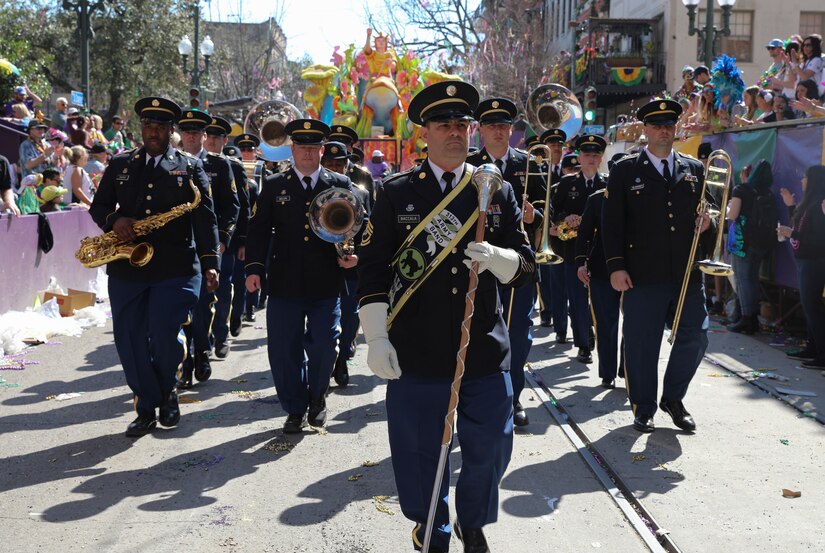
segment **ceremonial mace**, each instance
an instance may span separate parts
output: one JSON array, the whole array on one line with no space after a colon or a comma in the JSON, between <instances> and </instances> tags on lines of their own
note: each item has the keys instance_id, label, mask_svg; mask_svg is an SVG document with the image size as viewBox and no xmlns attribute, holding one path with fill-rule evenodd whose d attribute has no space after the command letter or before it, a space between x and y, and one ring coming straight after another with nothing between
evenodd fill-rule
<instances>
[{"instance_id":1,"label":"ceremonial mace","mask_svg":"<svg viewBox=\"0 0 825 553\"><path fill-rule=\"evenodd\" d=\"M430 542L437 503L439 498L443 475L454 431L455 416L461 383L465 370L465 360L470 339L470 329L474 308L474 300L478 282L478 261L473 261L471 265L469 285L465 300L465 307L459 346L456 359L456 367L442 436L441 447L429 508L422 549L423 553L429 551ZM487 212L492 195L501 188L503 180L500 170L493 164L483 164L475 170L472 177L472 183L477 187L479 212L475 232L475 242L483 242Z\"/></svg>"}]
</instances>

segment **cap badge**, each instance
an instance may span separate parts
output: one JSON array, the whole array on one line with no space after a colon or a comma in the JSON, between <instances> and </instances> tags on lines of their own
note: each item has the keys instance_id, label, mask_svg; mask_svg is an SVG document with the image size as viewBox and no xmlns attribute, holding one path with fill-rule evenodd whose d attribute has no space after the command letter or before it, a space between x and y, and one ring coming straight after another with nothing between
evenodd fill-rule
<instances>
[{"instance_id":1,"label":"cap badge","mask_svg":"<svg viewBox=\"0 0 825 553\"><path fill-rule=\"evenodd\" d=\"M596 138L592 135L591 135L588 137L589 141L594 141L595 139Z\"/></svg>"},{"instance_id":2,"label":"cap badge","mask_svg":"<svg viewBox=\"0 0 825 553\"><path fill-rule=\"evenodd\" d=\"M659 105L659 109L663 110L666 109L667 105L665 102L661 102Z\"/></svg>"},{"instance_id":3,"label":"cap badge","mask_svg":"<svg viewBox=\"0 0 825 553\"><path fill-rule=\"evenodd\" d=\"M491 105L492 105L493 108L498 108L499 106L499 102L497 101L493 101Z\"/></svg>"},{"instance_id":4,"label":"cap badge","mask_svg":"<svg viewBox=\"0 0 825 553\"><path fill-rule=\"evenodd\" d=\"M160 102L156 99L151 102L152 107L153 106L156 107L160 105Z\"/></svg>"},{"instance_id":5,"label":"cap badge","mask_svg":"<svg viewBox=\"0 0 825 553\"><path fill-rule=\"evenodd\" d=\"M453 85L449 85L446 89L446 91L447 95L451 97L454 96L457 92L457 88Z\"/></svg>"},{"instance_id":6,"label":"cap badge","mask_svg":"<svg viewBox=\"0 0 825 553\"><path fill-rule=\"evenodd\" d=\"M335 146L334 145L331 149L331 151L333 154L337 154L338 152L338 148Z\"/></svg>"},{"instance_id":7,"label":"cap badge","mask_svg":"<svg viewBox=\"0 0 825 553\"><path fill-rule=\"evenodd\" d=\"M339 133L343 132L341 127L340 126L336 129Z\"/></svg>"},{"instance_id":8,"label":"cap badge","mask_svg":"<svg viewBox=\"0 0 825 553\"><path fill-rule=\"evenodd\" d=\"M191 112L187 112L186 116L188 117L186 118L191 118L193 117L193 113Z\"/></svg>"},{"instance_id":9,"label":"cap badge","mask_svg":"<svg viewBox=\"0 0 825 553\"><path fill-rule=\"evenodd\" d=\"M310 122L304 122L303 126L305 130L306 129L310 129L311 127L311 126Z\"/></svg>"}]
</instances>

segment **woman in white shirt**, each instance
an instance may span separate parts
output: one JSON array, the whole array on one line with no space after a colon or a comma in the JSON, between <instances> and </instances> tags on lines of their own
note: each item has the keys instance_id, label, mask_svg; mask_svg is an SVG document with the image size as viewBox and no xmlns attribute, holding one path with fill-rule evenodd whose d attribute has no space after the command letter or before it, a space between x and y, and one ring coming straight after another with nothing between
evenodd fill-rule
<instances>
[{"instance_id":1,"label":"woman in white shirt","mask_svg":"<svg viewBox=\"0 0 825 553\"><path fill-rule=\"evenodd\" d=\"M88 207L91 203L92 194L92 182L88 174L84 168L88 160L88 155L85 149L81 146L74 146L69 151L69 156L70 164L65 173L64 181L67 185L68 191L64 196L63 203L80 203Z\"/></svg>"},{"instance_id":2,"label":"woman in white shirt","mask_svg":"<svg viewBox=\"0 0 825 553\"><path fill-rule=\"evenodd\" d=\"M802 46L802 60L795 66L794 70L798 78L798 83L811 78L818 85L818 95L821 96L824 88L822 84L823 76L822 70L823 66L821 37L815 34L807 36L803 41Z\"/></svg>"}]
</instances>

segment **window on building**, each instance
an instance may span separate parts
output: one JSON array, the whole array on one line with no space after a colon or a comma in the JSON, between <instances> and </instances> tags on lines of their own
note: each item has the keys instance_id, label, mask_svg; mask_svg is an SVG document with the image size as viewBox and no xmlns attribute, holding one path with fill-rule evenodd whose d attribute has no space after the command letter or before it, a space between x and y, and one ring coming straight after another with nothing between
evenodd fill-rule
<instances>
[{"instance_id":1,"label":"window on building","mask_svg":"<svg viewBox=\"0 0 825 553\"><path fill-rule=\"evenodd\" d=\"M804 12L800 12L800 20L799 33L803 38L812 34L825 34L825 12Z\"/></svg>"},{"instance_id":2,"label":"window on building","mask_svg":"<svg viewBox=\"0 0 825 553\"><path fill-rule=\"evenodd\" d=\"M717 38L714 51L718 54L723 53L733 57L739 62L753 62L753 11L735 10L731 12L729 26L731 32L730 36ZM714 10L714 21L716 28L721 27L722 21L722 10ZM705 10L699 9L696 22L704 22L706 17ZM704 53L704 42L700 37L697 41L697 53Z\"/></svg>"}]
</instances>

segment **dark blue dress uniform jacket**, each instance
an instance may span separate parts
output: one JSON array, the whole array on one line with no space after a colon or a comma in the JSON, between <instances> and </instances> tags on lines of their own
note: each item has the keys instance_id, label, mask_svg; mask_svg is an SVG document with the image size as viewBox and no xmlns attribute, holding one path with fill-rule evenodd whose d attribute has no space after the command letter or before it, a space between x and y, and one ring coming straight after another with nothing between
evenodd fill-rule
<instances>
[{"instance_id":1,"label":"dark blue dress uniform jacket","mask_svg":"<svg viewBox=\"0 0 825 553\"><path fill-rule=\"evenodd\" d=\"M590 195L586 202L584 210L575 243L575 261L578 268L586 264L592 277L604 280L609 280L601 237L602 229L601 218L605 188Z\"/></svg>"},{"instance_id":2,"label":"dark blue dress uniform jacket","mask_svg":"<svg viewBox=\"0 0 825 553\"><path fill-rule=\"evenodd\" d=\"M200 153L200 158L211 185L214 207L217 218L220 241L226 246L229 246L236 224L240 209L240 205L232 171L227 159L221 155L208 153L204 148Z\"/></svg>"},{"instance_id":3,"label":"dark blue dress uniform jacket","mask_svg":"<svg viewBox=\"0 0 825 553\"><path fill-rule=\"evenodd\" d=\"M470 273L464 262L466 245L475 238L474 227L464 237L427 280L410 298L394 320L388 335L397 352L400 366L404 372L428 376L451 378L454 373ZM380 189L371 217L371 234L367 233L359 254L359 304L364 305L376 302L389 303L388 294L393 275L389 262L415 225L407 223L412 215L424 219L443 197L440 186L426 161L409 171L388 179ZM466 359L466 378L479 377L509 369L510 362L508 333L504 322L496 277L486 270L479 275L469 348ZM520 257L520 266L509 285L518 286L532 283L535 270L534 253L520 227L521 211L512 187L506 181L501 191L492 195L484 239L494 245L516 250ZM478 201L475 187L470 183L455 199L477 207Z\"/></svg>"},{"instance_id":4,"label":"dark blue dress uniform jacket","mask_svg":"<svg viewBox=\"0 0 825 553\"><path fill-rule=\"evenodd\" d=\"M532 205L539 201L539 205L534 205L535 215L533 222L524 226L529 238L535 249L535 242L536 230L541 228L543 219L543 203L546 198L546 182L542 174L541 169L535 162L531 162L529 171L537 174L530 177L527 183L529 187L527 191L528 200ZM503 179L511 184L520 207L523 205L524 187L527 176L527 153L510 147L507 154ZM492 159L484 148L475 154L467 158L467 162L477 167L486 163L493 163Z\"/></svg>"},{"instance_id":5,"label":"dark blue dress uniform jacket","mask_svg":"<svg viewBox=\"0 0 825 553\"><path fill-rule=\"evenodd\" d=\"M346 177L322 168L313 191L305 191L303 184L293 169L267 177L262 186L250 220L246 249L246 265L247 275L264 275L267 252L272 239L271 255L267 277L270 296L279 297L313 299L326 299L338 296L343 288L344 271L337 263L338 256L334 244L324 241L315 234L309 225L309 208L317 195L327 189L337 187L353 190L350 180Z\"/></svg>"},{"instance_id":6,"label":"dark blue dress uniform jacket","mask_svg":"<svg viewBox=\"0 0 825 553\"><path fill-rule=\"evenodd\" d=\"M653 284L680 283L684 274L694 233L697 208L704 179L704 166L698 160L676 152L673 184L667 183L644 151L624 158L613 164L604 198L602 222L604 230L602 237L609 274L622 269L628 272L634 284ZM704 232L700 244L705 252L712 246L713 232ZM692 278L699 278L696 270Z\"/></svg>"},{"instance_id":7,"label":"dark blue dress uniform jacket","mask_svg":"<svg viewBox=\"0 0 825 553\"><path fill-rule=\"evenodd\" d=\"M607 179L605 174L598 173L594 176L592 187L588 190L584 175L580 172L575 174L567 175L561 178L558 187L553 192L551 203L553 210L552 220L556 225L570 215L582 215L588 197L594 192L605 187ZM553 242L555 253L562 255L566 263L573 263L576 257L575 246L576 238L570 240ZM561 244L561 250L555 250L556 244Z\"/></svg>"},{"instance_id":8,"label":"dark blue dress uniform jacket","mask_svg":"<svg viewBox=\"0 0 825 553\"><path fill-rule=\"evenodd\" d=\"M143 148L116 155L105 171L90 208L92 218L104 232L110 231L115 221L122 217L140 219L168 211L173 207L192 201L194 196L188 181L191 177L201 194L201 203L195 210L173 220L147 236L138 238L137 242L147 241L154 246L154 255L146 266L139 268L133 267L124 259L107 264L107 272L110 276L137 281L153 281L192 275L211 269L219 270L219 262L217 225L209 190L209 182L200 160L169 147L150 176L146 174L146 154Z\"/></svg>"},{"instance_id":9,"label":"dark blue dress uniform jacket","mask_svg":"<svg viewBox=\"0 0 825 553\"><path fill-rule=\"evenodd\" d=\"M248 229L249 219L251 215L251 207L248 181L243 164L239 160L227 157L233 174L240 209L238 214L236 226L231 239L228 249L231 253L236 253L240 247L245 246Z\"/></svg>"}]
</instances>

